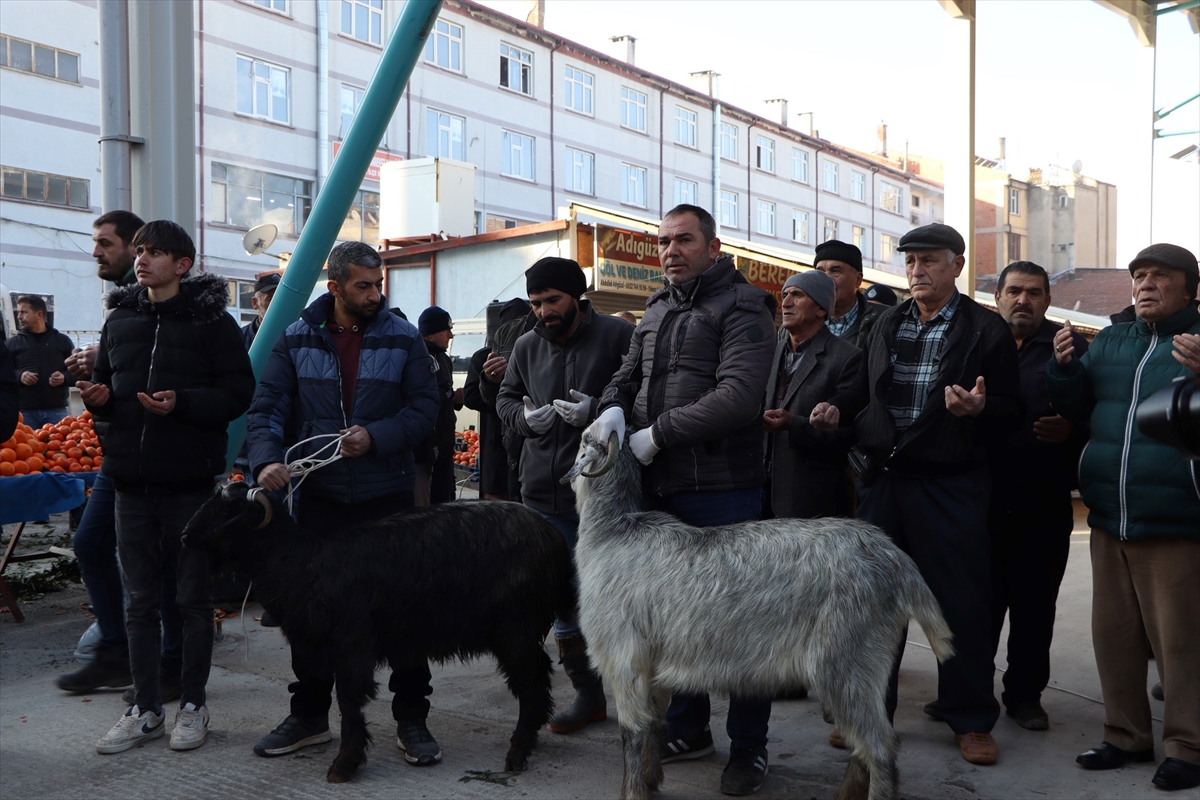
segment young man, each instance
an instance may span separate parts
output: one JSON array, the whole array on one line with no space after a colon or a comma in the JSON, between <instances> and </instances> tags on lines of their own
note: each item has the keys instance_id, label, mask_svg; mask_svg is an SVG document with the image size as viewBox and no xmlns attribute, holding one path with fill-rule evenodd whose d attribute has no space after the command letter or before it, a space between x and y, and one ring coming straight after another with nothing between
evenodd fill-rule
<instances>
[{"instance_id":1,"label":"young man","mask_svg":"<svg viewBox=\"0 0 1200 800\"><path fill-rule=\"evenodd\" d=\"M69 413L68 403L70 386L74 384L74 378L66 368L65 362L75 348L71 339L48 325L46 321L47 308L44 299L36 295L24 295L17 300L17 317L22 329L6 343L15 361L15 372L20 384L20 408L25 423L36 429L47 423L57 423Z\"/></svg>"},{"instance_id":2,"label":"young man","mask_svg":"<svg viewBox=\"0 0 1200 800\"><path fill-rule=\"evenodd\" d=\"M256 383L236 324L228 312L226 280L208 273L186 279L196 253L187 232L173 221L157 220L142 227L134 237L136 285L116 288L105 299L111 312L105 323L91 381L80 381L81 397L97 419L109 422L102 472L116 489L117 543L127 601L126 616L135 702L96 746L101 754L122 752L165 733L165 716L160 693L160 611L164 561L176 564L177 596L184 623L181 701L171 738L171 749L188 751L204 744L209 716L205 703L213 640L210 555L180 547L180 535L189 518L212 493L215 477L225 471L226 426L248 409Z\"/></svg>"}]
</instances>

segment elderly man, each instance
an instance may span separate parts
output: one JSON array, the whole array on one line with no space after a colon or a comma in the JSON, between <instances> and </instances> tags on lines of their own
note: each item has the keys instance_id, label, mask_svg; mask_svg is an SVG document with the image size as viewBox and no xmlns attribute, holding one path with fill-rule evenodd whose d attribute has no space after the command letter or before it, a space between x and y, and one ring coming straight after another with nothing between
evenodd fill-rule
<instances>
[{"instance_id":1,"label":"elderly man","mask_svg":"<svg viewBox=\"0 0 1200 800\"><path fill-rule=\"evenodd\" d=\"M456 483L453 458L457 422L456 411L463 407L463 391L453 387L453 363L448 354L450 343L454 336L451 315L439 306L430 306L419 315L418 327L434 364L440 403L439 413L433 430L414 451L417 471L414 492L415 505L422 507L454 500Z\"/></svg>"},{"instance_id":2,"label":"elderly man","mask_svg":"<svg viewBox=\"0 0 1200 800\"><path fill-rule=\"evenodd\" d=\"M1055 357L1047 373L1051 401L1066 418L1091 422L1091 438L1079 465L1081 491L1090 511L1093 594L1092 636L1105 707L1104 742L1076 758L1085 769L1112 769L1129 762L1154 761L1153 731L1146 689L1147 656L1154 654L1161 672L1164 693L1163 730L1165 756L1152 781L1159 789L1178 790L1200 786L1200 639L1196 634L1200 572L1200 468L1177 451L1146 437L1133 422L1137 404L1178 378L1200 374L1200 317L1196 305L1198 274L1196 257L1183 247L1157 243L1141 251L1130 264L1136 322L1113 325L1097 334L1088 352L1080 358L1068 325L1054 336Z\"/></svg>"},{"instance_id":3,"label":"elderly man","mask_svg":"<svg viewBox=\"0 0 1200 800\"><path fill-rule=\"evenodd\" d=\"M836 285L836 299L825 323L834 335L856 345L864 338L883 309L880 305L869 303L860 290L863 278L862 254L858 247L836 240L828 240L815 247L814 264L816 269L830 276Z\"/></svg>"},{"instance_id":4,"label":"elderly man","mask_svg":"<svg viewBox=\"0 0 1200 800\"><path fill-rule=\"evenodd\" d=\"M241 328L246 349L249 350L255 338L268 309L275 292L281 281L281 274L272 272L261 275L256 281L254 287L254 293L251 299L251 304L256 313L256 318Z\"/></svg>"},{"instance_id":5,"label":"elderly man","mask_svg":"<svg viewBox=\"0 0 1200 800\"><path fill-rule=\"evenodd\" d=\"M749 284L722 252L712 215L698 206L678 205L664 216L659 229L659 256L667 286L651 295L622 366L602 395L593 434L603 440L613 433L623 440L627 416L635 430L628 444L645 468L644 492L652 505L698 527L723 525L760 518L765 477L761 409L775 344L773 297ZM721 792L746 795L760 788L767 772L767 733L771 699L734 695L730 698L727 731L731 739L730 760L721 778ZM668 740L662 749L663 762L698 758L713 752L708 696L676 693L667 712Z\"/></svg>"},{"instance_id":6,"label":"elderly man","mask_svg":"<svg viewBox=\"0 0 1200 800\"><path fill-rule=\"evenodd\" d=\"M1045 374L1053 355L1053 339L1062 327L1044 318L1051 301L1049 277L1044 269L1033 262L1021 261L1008 265L999 276L995 297L1000 315L1008 325L1017 346L1020 388L1026 411L1020 427L1007 441L1001 443L992 461L993 485L991 512L993 575L993 651L997 650L1006 613L1010 623L1002 700L1008 713L1021 727L1031 730L1048 730L1048 715L1039 702L1050 676L1050 651L1058 590L1066 567L1074 521L1071 493L1076 484L1075 465L1088 433L1086 423L1074 424L1055 412L1048 397ZM1077 355L1087 351L1087 340L1076 332L1071 339Z\"/></svg>"},{"instance_id":7,"label":"elderly man","mask_svg":"<svg viewBox=\"0 0 1200 800\"><path fill-rule=\"evenodd\" d=\"M939 602L954 636L956 656L939 667L939 704L942 717L953 730L963 759L976 764L992 764L997 759L997 746L990 732L1000 712L993 690L993 652L991 644L991 565L987 521L991 481L986 461L995 439L1016 428L1021 408L1015 344L1003 320L956 290L955 280L964 266L965 241L953 227L935 223L909 231L900 241L912 298L882 313L865 341L871 400L857 423L859 442L869 461L864 479L871 489L859 509L859 516L883 528L914 561ZM901 641L888 694L888 712L893 715L896 704L895 680L903 650Z\"/></svg>"},{"instance_id":8,"label":"elderly man","mask_svg":"<svg viewBox=\"0 0 1200 800\"><path fill-rule=\"evenodd\" d=\"M774 517L812 518L830 516L854 516L854 495L847 468L847 453L853 438L853 420L868 402L864 353L849 342L834 335L826 325L829 313L835 306L835 281L822 272L810 271L789 276L782 289L782 326L789 338L779 343L766 390L763 426L767 433L768 507Z\"/></svg>"},{"instance_id":9,"label":"elderly man","mask_svg":"<svg viewBox=\"0 0 1200 800\"><path fill-rule=\"evenodd\" d=\"M509 358L497 403L497 413L523 440L519 471L523 503L559 529L573 554L578 535L579 519L573 490L559 481L570 469L578 453L583 431L595 419L599 396L620 366L635 328L617 317L596 313L590 302L581 298L588 285L577 261L552 256L540 259L526 272L527 292L537 325L517 339ZM577 693L571 704L552 718L549 726L555 733L569 733L608 716L600 677L589 666L586 642L574 614L554 620L555 636L562 665Z\"/></svg>"}]
</instances>

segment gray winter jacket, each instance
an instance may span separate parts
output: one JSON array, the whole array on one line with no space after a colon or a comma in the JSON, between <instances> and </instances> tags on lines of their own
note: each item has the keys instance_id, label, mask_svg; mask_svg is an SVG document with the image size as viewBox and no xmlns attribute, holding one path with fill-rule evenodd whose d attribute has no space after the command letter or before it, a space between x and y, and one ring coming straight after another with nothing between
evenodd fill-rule
<instances>
[{"instance_id":1,"label":"gray winter jacket","mask_svg":"<svg viewBox=\"0 0 1200 800\"><path fill-rule=\"evenodd\" d=\"M765 477L761 412L775 347L774 297L747 282L727 255L721 257L684 290L670 285L650 296L621 369L605 390L599 407L622 406L633 430L654 426L654 438L663 447L645 471L645 490L661 497L680 492L736 490L763 486Z\"/></svg>"},{"instance_id":2,"label":"gray winter jacket","mask_svg":"<svg viewBox=\"0 0 1200 800\"><path fill-rule=\"evenodd\" d=\"M587 299L580 302L583 321L566 344L561 347L540 322L515 342L496 403L497 412L504 424L524 437L519 469L523 504L545 513L564 513L575 511L575 496L569 485L560 484L558 480L569 471L577 456L584 427L574 427L556 415L552 427L544 434L535 434L525 422L523 399L527 394L537 408L562 398L573 403L572 389L597 399L620 366L635 327L620 318L597 314ZM589 422L595 418L598 402L593 402Z\"/></svg>"}]
</instances>

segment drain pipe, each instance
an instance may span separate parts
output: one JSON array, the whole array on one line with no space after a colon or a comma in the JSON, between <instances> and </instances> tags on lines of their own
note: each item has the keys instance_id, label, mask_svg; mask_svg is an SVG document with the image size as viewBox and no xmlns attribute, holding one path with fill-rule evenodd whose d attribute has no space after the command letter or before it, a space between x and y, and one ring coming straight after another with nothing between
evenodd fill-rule
<instances>
[{"instance_id":1,"label":"drain pipe","mask_svg":"<svg viewBox=\"0 0 1200 800\"><path fill-rule=\"evenodd\" d=\"M101 169L101 205L104 212L115 210L131 210L132 204L131 150L133 144L144 141L130 136L129 29L126 0L100 0L98 8L100 50L101 128L99 141Z\"/></svg>"},{"instance_id":2,"label":"drain pipe","mask_svg":"<svg viewBox=\"0 0 1200 800\"><path fill-rule=\"evenodd\" d=\"M329 113L329 33L327 0L317 0L317 84L316 88L317 98L317 170L316 195L319 195L328 177L330 166Z\"/></svg>"}]
</instances>

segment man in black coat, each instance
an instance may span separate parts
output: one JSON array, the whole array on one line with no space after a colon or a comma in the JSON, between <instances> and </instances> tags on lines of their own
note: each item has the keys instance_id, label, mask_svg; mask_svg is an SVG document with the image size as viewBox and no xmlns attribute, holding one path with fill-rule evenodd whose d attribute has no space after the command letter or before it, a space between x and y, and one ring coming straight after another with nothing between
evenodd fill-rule
<instances>
[{"instance_id":1,"label":"man in black coat","mask_svg":"<svg viewBox=\"0 0 1200 800\"><path fill-rule=\"evenodd\" d=\"M74 345L70 338L48 325L46 320L47 308L44 299L36 295L24 295L17 299L17 313L22 329L6 343L15 363L15 372L20 384L20 409L26 424L36 429L47 423L57 423L69 414L68 402L70 386L74 385L74 378L65 366L66 359L73 353Z\"/></svg>"},{"instance_id":2,"label":"man in black coat","mask_svg":"<svg viewBox=\"0 0 1200 800\"><path fill-rule=\"evenodd\" d=\"M228 423L247 411L256 383L236 322L227 312L228 294L226 280L207 273L184 280L196 256L192 240L180 225L162 219L143 226L135 236L137 285L114 289L105 300L111 312L104 325L92 380L79 382L82 399L97 419L109 422L102 473L110 478L116 490L117 543L127 600L127 624L135 703L96 745L101 754L124 752L163 734L166 725L159 684L161 582L164 558L176 562L178 602L184 618L182 696L171 738L172 750L194 750L206 740L208 722L205 689L211 665L213 638L210 554L180 546L180 536L189 519L211 494L217 476L224 473Z\"/></svg>"},{"instance_id":3,"label":"man in black coat","mask_svg":"<svg viewBox=\"0 0 1200 800\"><path fill-rule=\"evenodd\" d=\"M456 411L463 407L463 391L453 387L453 364L447 353L450 342L453 338L452 321L448 312L437 306L431 306L421 313L418 323L419 330L436 367L435 374L440 402L440 407L435 427L414 452L417 472L414 493L415 505L420 507L454 500L456 484L453 459L456 427Z\"/></svg>"}]
</instances>

